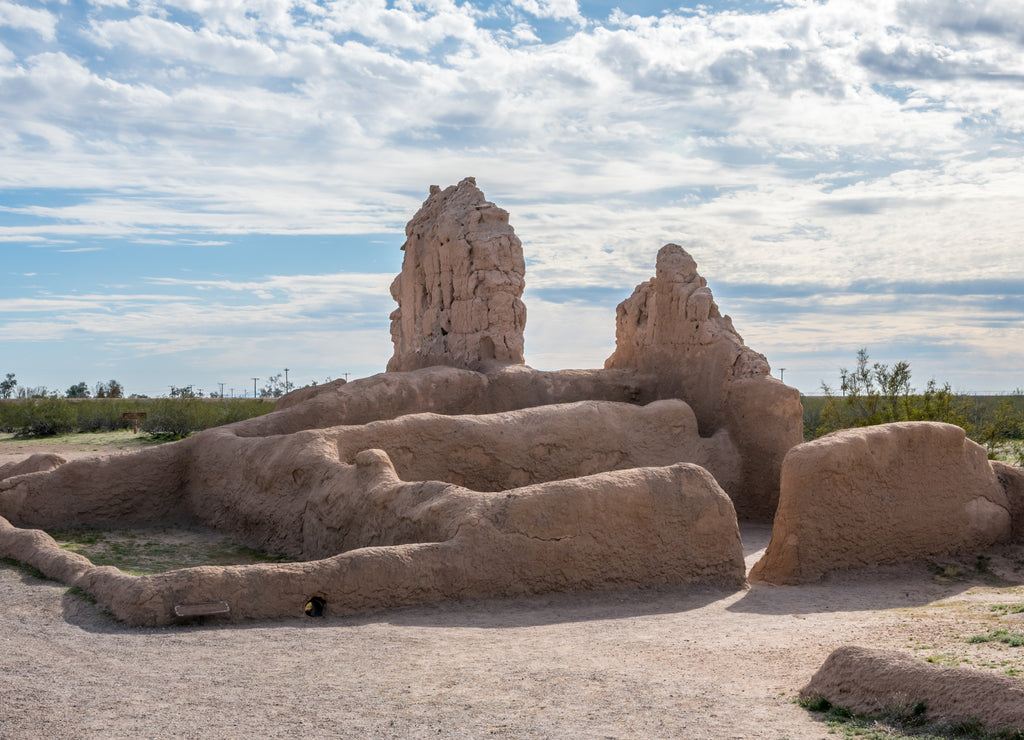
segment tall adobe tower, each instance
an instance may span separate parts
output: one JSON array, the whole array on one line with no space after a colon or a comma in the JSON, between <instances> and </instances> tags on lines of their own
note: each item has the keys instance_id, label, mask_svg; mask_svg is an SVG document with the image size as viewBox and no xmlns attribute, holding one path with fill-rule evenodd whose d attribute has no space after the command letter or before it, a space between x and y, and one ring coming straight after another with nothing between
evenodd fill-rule
<instances>
[{"instance_id":1,"label":"tall adobe tower","mask_svg":"<svg viewBox=\"0 0 1024 740\"><path fill-rule=\"evenodd\" d=\"M387 366L388 372L413 370L439 364L476 370L497 364L523 364L526 310L521 298L525 283L525 265L521 243L508 222L508 213L487 200L472 178L468 178L443 190L432 185L428 199L407 225L402 271L391 284L391 293L399 306L391 315L391 334L395 350Z\"/></svg>"}]
</instances>

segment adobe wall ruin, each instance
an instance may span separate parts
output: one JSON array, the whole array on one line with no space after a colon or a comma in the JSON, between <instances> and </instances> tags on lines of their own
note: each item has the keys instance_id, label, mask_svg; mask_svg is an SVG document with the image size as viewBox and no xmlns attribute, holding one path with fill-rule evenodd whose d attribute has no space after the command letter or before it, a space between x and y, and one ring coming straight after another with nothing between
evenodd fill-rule
<instances>
[{"instance_id":1,"label":"adobe wall ruin","mask_svg":"<svg viewBox=\"0 0 1024 740\"><path fill-rule=\"evenodd\" d=\"M402 270L391 285L391 294L399 306L391 315L391 335L396 350L387 365L388 371L403 371L438 365L478 369L492 363L523 363L526 310L521 298L525 284L525 264L521 242L509 224L509 214L486 199L472 178L467 178L444 190L432 185L427 201L407 224Z\"/></svg>"},{"instance_id":2,"label":"adobe wall ruin","mask_svg":"<svg viewBox=\"0 0 1024 740\"><path fill-rule=\"evenodd\" d=\"M91 594L128 624L154 626L173 622L176 605L225 601L231 608L223 617L230 620L298 616L310 599L320 599L327 616L437 600L658 584L715 583L738 588L745 582L742 548L732 503L706 470L691 464L622 470L485 494L442 482L402 482L383 450L363 450L351 466L330 458L331 443L318 433L294 436L285 452L270 444L244 448L251 476L220 496L211 496L210 479L203 479L179 501L198 519L233 532L249 515L263 542L300 535L303 550L321 558L298 563L192 568L138 578L109 567L96 567L83 557L62 550L44 532L14 527L0 516L0 550ZM279 488L305 488L309 494L300 501ZM261 496L249 496L244 484L259 483L264 478ZM267 452L279 452L277 459L255 464ZM284 454L306 449L305 458Z\"/></svg>"},{"instance_id":3,"label":"adobe wall ruin","mask_svg":"<svg viewBox=\"0 0 1024 740\"><path fill-rule=\"evenodd\" d=\"M226 600L230 619L296 616L314 596L328 615L440 599L653 584L712 582L739 588L745 580L736 516L776 521L771 545L751 577L784 583L811 580L834 568L975 548L1024 531L1024 472L989 464L956 427L899 425L840 433L804 446L799 393L770 377L766 358L750 349L718 308L692 257L672 243L659 251L654 276L617 307L616 350L602 369L543 372L523 365L522 250L507 218L469 179L443 191L436 187L408 226L403 269L392 288L400 308L391 316L395 352L384 374L295 391L278 402L275 412L122 457L67 461L55 456L35 457L0 470L0 555L17 558L90 593L125 622L153 625L173 622L175 605ZM186 521L216 528L244 544L303 558L299 563L196 568L137 578L62 550L44 533L24 527L151 525Z\"/></svg>"},{"instance_id":4,"label":"adobe wall ruin","mask_svg":"<svg viewBox=\"0 0 1024 740\"><path fill-rule=\"evenodd\" d=\"M616 348L605 364L605 368L637 371L646 397L683 399L694 409L702 434L708 435L722 429L727 430L738 450L742 471L739 485L729 490L741 518L770 519L776 510L781 462L789 448L803 441L803 413L798 391L771 377L767 358L746 346L727 315L722 315L693 258L680 245L667 244L658 252L655 277L637 286L632 295L617 307Z\"/></svg>"},{"instance_id":5,"label":"adobe wall ruin","mask_svg":"<svg viewBox=\"0 0 1024 740\"><path fill-rule=\"evenodd\" d=\"M660 583L717 582L739 587L745 579L736 515L771 516L778 490L771 482L782 455L777 448L800 427L801 412L796 392L767 377L767 364L747 350L710 302L695 314L685 306L663 312L665 326L695 328L682 342L659 333L628 358L624 348L606 369L540 372L522 364L522 249L505 212L485 200L471 178L449 189L435 188L408 226L403 271L391 288L400 308L391 316L395 353L385 374L291 393L268 415L197 434L182 441L115 458L72 461L52 469L0 481L0 548L90 592L122 619L134 624L168 624L175 604L219 600L231 603L230 619L294 615L312 596L324 600L326 614L437 599ZM191 569L139 579L61 552L44 534L27 534L26 526L157 524L179 521L202 524L230 534L241 543L303 558L304 563ZM772 444L756 446L755 420L773 428ZM706 373L727 373L727 379L700 380L702 362ZM705 388L717 388L712 404L700 393Z\"/></svg>"},{"instance_id":6,"label":"adobe wall ruin","mask_svg":"<svg viewBox=\"0 0 1024 740\"><path fill-rule=\"evenodd\" d=\"M751 569L750 579L786 584L815 581L827 572L846 567L887 564L946 554L984 549L992 544L1009 541L1012 535L1011 502L988 460L985 449L968 438L960 427L934 422L906 422L842 430L791 449L783 461L780 500L770 544L761 560Z\"/></svg>"}]
</instances>

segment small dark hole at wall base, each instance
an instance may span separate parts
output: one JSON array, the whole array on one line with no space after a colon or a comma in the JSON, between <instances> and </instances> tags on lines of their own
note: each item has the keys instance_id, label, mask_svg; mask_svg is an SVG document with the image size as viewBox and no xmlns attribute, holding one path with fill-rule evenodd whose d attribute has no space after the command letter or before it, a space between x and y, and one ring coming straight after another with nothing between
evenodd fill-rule
<instances>
[{"instance_id":1,"label":"small dark hole at wall base","mask_svg":"<svg viewBox=\"0 0 1024 740\"><path fill-rule=\"evenodd\" d=\"M304 613L310 617L322 617L324 614L324 608L326 603L324 599L320 597L311 597L304 606Z\"/></svg>"}]
</instances>

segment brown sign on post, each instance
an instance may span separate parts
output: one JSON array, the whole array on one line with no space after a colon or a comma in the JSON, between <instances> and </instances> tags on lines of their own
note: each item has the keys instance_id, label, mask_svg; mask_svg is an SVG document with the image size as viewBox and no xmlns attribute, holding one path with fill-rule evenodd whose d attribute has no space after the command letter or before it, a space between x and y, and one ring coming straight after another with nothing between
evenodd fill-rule
<instances>
[{"instance_id":1,"label":"brown sign on post","mask_svg":"<svg viewBox=\"0 0 1024 740\"><path fill-rule=\"evenodd\" d=\"M147 412L124 412L122 415L122 419L133 421L133 433L138 433L138 422L147 418Z\"/></svg>"}]
</instances>

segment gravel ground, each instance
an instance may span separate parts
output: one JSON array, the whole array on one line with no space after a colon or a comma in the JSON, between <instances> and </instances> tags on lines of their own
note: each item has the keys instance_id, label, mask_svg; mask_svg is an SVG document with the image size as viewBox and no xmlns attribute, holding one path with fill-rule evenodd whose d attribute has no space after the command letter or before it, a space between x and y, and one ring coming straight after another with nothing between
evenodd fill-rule
<instances>
[{"instance_id":1,"label":"gravel ground","mask_svg":"<svg viewBox=\"0 0 1024 740\"><path fill-rule=\"evenodd\" d=\"M680 587L458 602L377 612L359 617L287 620L228 627L209 618L205 624L156 629L128 629L60 583L39 580L16 566L0 564L0 738L265 738L314 736L348 738L791 738L825 738L831 729L795 703L793 698L833 649L845 643L899 649L935 662L1024 675L1024 650L996 643L969 644L966 638L996 628L1024 629L1024 615L1013 610L1024 603L1024 543L990 550L986 560L971 556L836 574L819 583L796 587L755 586L741 591ZM768 544L769 526L741 526L749 568ZM3 440L0 463L40 450L30 443ZM70 458L98 453L92 440L54 450Z\"/></svg>"},{"instance_id":2,"label":"gravel ground","mask_svg":"<svg viewBox=\"0 0 1024 740\"><path fill-rule=\"evenodd\" d=\"M230 627L214 623L149 630L125 628L61 584L39 580L12 566L0 567L0 738L270 737L419 738L535 737L652 738L824 738L830 729L792 699L833 648L848 643L902 649L939 662L969 662L985 670L1024 670L1024 650L966 643L966 637L1019 617L991 605L1024 602L1024 545L993 550L986 572L964 570L971 578L948 578L957 568L920 564L848 573L802 587L757 586L735 592L704 588L666 588L450 603L380 612L360 617L291 620ZM751 564L768 541L768 527L746 525L743 532Z\"/></svg>"}]
</instances>

